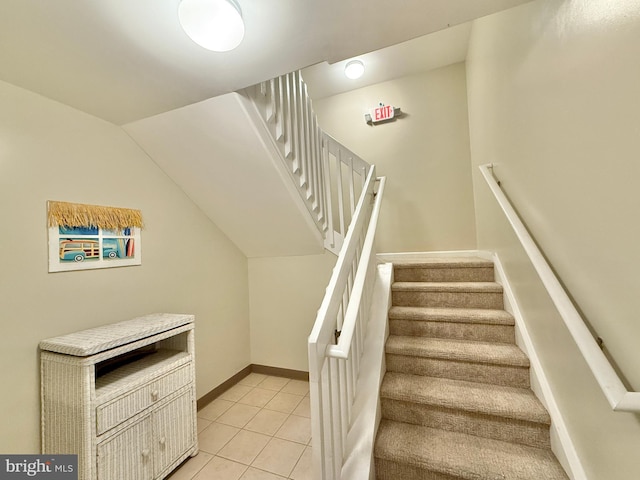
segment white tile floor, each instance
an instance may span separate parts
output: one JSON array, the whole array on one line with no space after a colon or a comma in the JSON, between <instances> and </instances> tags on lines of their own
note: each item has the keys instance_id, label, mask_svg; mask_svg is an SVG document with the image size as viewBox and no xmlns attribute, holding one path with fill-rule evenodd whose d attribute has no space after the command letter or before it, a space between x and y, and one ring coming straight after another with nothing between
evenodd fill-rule
<instances>
[{"instance_id":1,"label":"white tile floor","mask_svg":"<svg viewBox=\"0 0 640 480\"><path fill-rule=\"evenodd\" d=\"M252 373L213 401L198 412L199 453L185 462L168 478L172 480L280 480L284 479L311 480L311 432L308 382Z\"/></svg>"}]
</instances>

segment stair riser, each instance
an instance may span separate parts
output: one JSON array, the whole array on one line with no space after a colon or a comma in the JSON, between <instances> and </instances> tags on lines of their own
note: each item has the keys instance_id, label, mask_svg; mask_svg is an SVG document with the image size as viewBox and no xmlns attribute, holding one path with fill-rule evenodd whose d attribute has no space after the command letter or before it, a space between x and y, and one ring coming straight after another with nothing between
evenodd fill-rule
<instances>
[{"instance_id":1,"label":"stair riser","mask_svg":"<svg viewBox=\"0 0 640 480\"><path fill-rule=\"evenodd\" d=\"M503 309L503 294L491 292L435 292L413 291L392 291L392 301L393 305L398 306L434 307L467 308L498 309Z\"/></svg>"},{"instance_id":2,"label":"stair riser","mask_svg":"<svg viewBox=\"0 0 640 480\"><path fill-rule=\"evenodd\" d=\"M392 372L399 372L443 378L447 378L499 385L526 388L530 388L529 375L529 368L505 365L489 365L456 361L394 354L386 353L386 370Z\"/></svg>"},{"instance_id":3,"label":"stair riser","mask_svg":"<svg viewBox=\"0 0 640 480\"><path fill-rule=\"evenodd\" d=\"M507 343L515 343L515 331L513 326L507 325L475 324L469 323L432 321L406 320L396 320L394 319L389 321L390 334L404 336L418 336L453 339Z\"/></svg>"},{"instance_id":4,"label":"stair riser","mask_svg":"<svg viewBox=\"0 0 640 480\"><path fill-rule=\"evenodd\" d=\"M441 473L435 472L426 468L421 468L417 466L392 461L375 457L375 463L376 479L379 480L468 480L466 477L454 476Z\"/></svg>"},{"instance_id":5,"label":"stair riser","mask_svg":"<svg viewBox=\"0 0 640 480\"><path fill-rule=\"evenodd\" d=\"M404 282L409 282L413 281L420 282L493 282L495 277L493 267L478 268L407 268L396 267L394 270L394 277L395 281Z\"/></svg>"},{"instance_id":6,"label":"stair riser","mask_svg":"<svg viewBox=\"0 0 640 480\"><path fill-rule=\"evenodd\" d=\"M549 425L510 419L491 415L469 412L432 405L428 405L386 398L381 398L382 416L390 420L419 425L499 440L512 442L539 448L550 448Z\"/></svg>"}]
</instances>

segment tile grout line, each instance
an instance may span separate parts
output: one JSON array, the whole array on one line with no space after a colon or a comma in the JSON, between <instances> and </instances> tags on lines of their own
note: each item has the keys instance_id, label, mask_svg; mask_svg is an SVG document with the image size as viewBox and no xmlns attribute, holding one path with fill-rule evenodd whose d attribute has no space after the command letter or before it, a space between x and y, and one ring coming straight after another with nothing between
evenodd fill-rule
<instances>
[{"instance_id":1,"label":"tile grout line","mask_svg":"<svg viewBox=\"0 0 640 480\"><path fill-rule=\"evenodd\" d=\"M189 478L192 480L216 457L223 460L235 463L244 468L238 478L242 479L249 469L254 469L289 480L300 464L307 451L311 446L311 440L310 433L307 441L293 440L289 438L276 436L292 417L309 421L309 417L299 413L294 413L309 396L308 381L306 390L301 394L301 389L290 391L284 391L286 387L300 380L288 379L278 386L284 377L266 376L257 383L242 383L242 381L235 385L201 409L201 411L217 400L222 400L231 404L221 412L217 414L213 420L205 417L197 417L209 424L198 433L198 436L215 424L237 429L235 433L217 449L216 454L201 450L201 451L212 456ZM300 455L296 457L290 470L286 476L253 465L267 447L274 440L293 443L301 447ZM253 457L249 464L219 455L242 431L247 433L261 435L268 437L267 441ZM268 411L285 415L285 417L272 434L257 430L248 430L247 425L262 411ZM253 407L258 409L241 427L233 424L227 424L217 421L236 405L247 407ZM266 407L280 392L300 398L291 408L287 407L285 411ZM242 400L257 388L275 393L262 407L254 403L241 403ZM235 386L241 386L249 388L244 394L237 396L230 392ZM268 388L262 384L269 383Z\"/></svg>"}]
</instances>

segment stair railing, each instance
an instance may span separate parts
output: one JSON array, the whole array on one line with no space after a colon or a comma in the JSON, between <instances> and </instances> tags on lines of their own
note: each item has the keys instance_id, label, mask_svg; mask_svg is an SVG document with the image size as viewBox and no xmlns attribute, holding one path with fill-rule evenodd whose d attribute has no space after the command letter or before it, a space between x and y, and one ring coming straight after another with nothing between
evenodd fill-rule
<instances>
[{"instance_id":1,"label":"stair railing","mask_svg":"<svg viewBox=\"0 0 640 480\"><path fill-rule=\"evenodd\" d=\"M374 243L385 178L375 178L375 167L371 167L328 286L308 342L312 432L312 467L315 480L340 480L342 468L347 457L347 438L354 413L354 402L368 321L376 266Z\"/></svg>"},{"instance_id":2,"label":"stair railing","mask_svg":"<svg viewBox=\"0 0 640 480\"><path fill-rule=\"evenodd\" d=\"M631 392L627 390L624 384L591 333L586 324L539 249L494 177L492 164L480 165L481 172L488 185L522 245L552 300L609 403L614 411L640 412L640 392Z\"/></svg>"},{"instance_id":3,"label":"stair railing","mask_svg":"<svg viewBox=\"0 0 640 480\"><path fill-rule=\"evenodd\" d=\"M307 89L300 72L293 72L248 88L243 92L250 98L280 154L284 166L324 240L325 248L337 254L341 246L358 198L363 188L370 165L320 129Z\"/></svg>"},{"instance_id":4,"label":"stair railing","mask_svg":"<svg viewBox=\"0 0 640 480\"><path fill-rule=\"evenodd\" d=\"M339 480L347 451L347 436L354 413L361 359L364 348L373 288L376 276L376 263L374 243L385 179L376 177L376 169L320 129L305 85L299 72L294 72L245 89L244 94L250 98L268 138L277 149L287 171L324 239L325 248L337 254L338 258L308 342L314 480Z\"/></svg>"}]
</instances>

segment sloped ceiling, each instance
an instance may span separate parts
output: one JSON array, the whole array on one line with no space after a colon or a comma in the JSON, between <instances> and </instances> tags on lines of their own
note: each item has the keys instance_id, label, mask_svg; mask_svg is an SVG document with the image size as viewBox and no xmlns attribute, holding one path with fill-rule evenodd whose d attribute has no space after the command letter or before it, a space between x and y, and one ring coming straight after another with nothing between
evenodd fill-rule
<instances>
[{"instance_id":1,"label":"sloped ceiling","mask_svg":"<svg viewBox=\"0 0 640 480\"><path fill-rule=\"evenodd\" d=\"M241 95L233 92L283 74L302 69L312 96L325 96L460 61L465 59L471 20L524 3L530 0L239 0L245 21L246 35L238 49L224 53L211 52L196 45L182 32L177 15L179 0L0 0L0 79L121 126L248 257L273 256L316 253L322 250L322 238L277 165L278 160L252 125ZM342 74L343 62L358 55L367 61L367 76L349 84Z\"/></svg>"},{"instance_id":2,"label":"sloped ceiling","mask_svg":"<svg viewBox=\"0 0 640 480\"><path fill-rule=\"evenodd\" d=\"M236 93L229 93L128 124L123 128L183 190L202 210L240 249L248 258L257 257L316 254L323 252L323 240L285 170L277 151L256 122L256 110L247 98Z\"/></svg>"},{"instance_id":3,"label":"sloped ceiling","mask_svg":"<svg viewBox=\"0 0 640 480\"><path fill-rule=\"evenodd\" d=\"M279 75L323 62L331 64L437 31L529 1L521 0L239 0L246 25L245 39L238 49L225 53L213 53L195 45L182 31L177 19L178 0L1 0L0 5L0 79L33 91L114 123L121 125L240 89ZM386 58L388 72L397 70L391 58Z\"/></svg>"}]
</instances>

